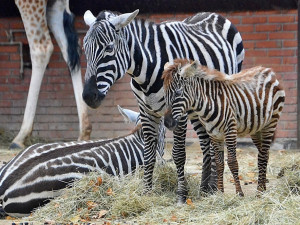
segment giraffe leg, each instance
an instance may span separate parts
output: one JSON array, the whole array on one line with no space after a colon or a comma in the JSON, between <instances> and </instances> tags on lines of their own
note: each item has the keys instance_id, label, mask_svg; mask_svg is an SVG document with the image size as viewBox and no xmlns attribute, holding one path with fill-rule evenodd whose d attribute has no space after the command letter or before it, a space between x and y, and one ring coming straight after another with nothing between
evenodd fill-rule
<instances>
[{"instance_id":1,"label":"giraffe leg","mask_svg":"<svg viewBox=\"0 0 300 225\"><path fill-rule=\"evenodd\" d=\"M49 26L61 50L63 57L67 64L69 68L71 75L73 87L77 108L79 119L79 127L80 131L79 135L78 140L90 140L90 134L92 130L92 126L88 118L88 111L87 106L83 100L82 96L83 88L78 47L79 49L77 35L74 29L73 21L73 16L69 9L68 1L56 1L54 4L47 8L47 18Z\"/></svg>"},{"instance_id":2,"label":"giraffe leg","mask_svg":"<svg viewBox=\"0 0 300 225\"><path fill-rule=\"evenodd\" d=\"M53 51L53 45L50 37L45 14L46 8L46 4L41 4L40 6L35 8L35 11L32 11L32 9L24 7L19 7L29 44L32 64L32 73L28 95L25 110L24 116L21 128L17 136L15 137L10 146L10 149L15 149L24 148L24 142L26 137L30 136L31 132L32 132L34 116L35 116L37 103L41 85L45 70L48 63L51 55ZM39 18L39 20L30 20L32 17L37 15Z\"/></svg>"}]
</instances>

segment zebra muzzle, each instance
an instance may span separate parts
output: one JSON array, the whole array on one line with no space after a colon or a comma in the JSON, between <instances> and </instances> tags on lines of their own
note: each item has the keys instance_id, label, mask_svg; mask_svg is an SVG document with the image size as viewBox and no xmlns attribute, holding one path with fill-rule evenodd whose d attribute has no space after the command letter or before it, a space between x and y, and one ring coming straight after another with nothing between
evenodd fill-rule
<instances>
[{"instance_id":1,"label":"zebra muzzle","mask_svg":"<svg viewBox=\"0 0 300 225\"><path fill-rule=\"evenodd\" d=\"M171 117L165 116L164 119L164 124L168 129L172 131L176 129L174 128L176 128L178 123L176 119L175 121L175 119Z\"/></svg>"},{"instance_id":2,"label":"zebra muzzle","mask_svg":"<svg viewBox=\"0 0 300 225\"><path fill-rule=\"evenodd\" d=\"M88 79L84 85L84 89L82 95L83 98L86 104L90 107L95 109L101 105L103 98L104 100L105 95L98 90L95 76L92 76L92 77Z\"/></svg>"}]
</instances>

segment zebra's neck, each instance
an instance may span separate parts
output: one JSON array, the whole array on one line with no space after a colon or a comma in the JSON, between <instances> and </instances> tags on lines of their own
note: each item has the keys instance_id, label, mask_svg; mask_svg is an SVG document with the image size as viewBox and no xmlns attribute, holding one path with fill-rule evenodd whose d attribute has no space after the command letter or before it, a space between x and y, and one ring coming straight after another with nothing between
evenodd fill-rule
<instances>
[{"instance_id":1,"label":"zebra's neck","mask_svg":"<svg viewBox=\"0 0 300 225\"><path fill-rule=\"evenodd\" d=\"M140 19L136 19L128 26L124 30L125 39L127 40L130 52L130 62L129 67L127 71L140 86L147 85L151 82L151 77L159 72L161 59L160 53L160 47L161 43L159 43L157 34L159 26L152 22L147 21Z\"/></svg>"},{"instance_id":2,"label":"zebra's neck","mask_svg":"<svg viewBox=\"0 0 300 225\"><path fill-rule=\"evenodd\" d=\"M207 115L214 109L215 109L214 105L218 103L218 99L219 101L218 95L221 90L221 88L222 84L220 83L221 82L208 80L199 77L194 79L190 82L194 82L195 83L187 86L187 90L189 94L191 97L188 104L191 105L191 109L192 109L198 112L200 116L204 117L203 118ZM210 91L213 90L215 91Z\"/></svg>"}]
</instances>

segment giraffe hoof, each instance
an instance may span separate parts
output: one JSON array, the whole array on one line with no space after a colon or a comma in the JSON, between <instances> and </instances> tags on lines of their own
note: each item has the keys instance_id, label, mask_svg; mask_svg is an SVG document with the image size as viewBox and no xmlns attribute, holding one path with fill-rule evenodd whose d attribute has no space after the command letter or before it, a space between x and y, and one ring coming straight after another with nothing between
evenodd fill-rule
<instances>
[{"instance_id":1,"label":"giraffe hoof","mask_svg":"<svg viewBox=\"0 0 300 225\"><path fill-rule=\"evenodd\" d=\"M12 142L9 147L9 150L20 150L24 149L25 146L24 145L20 145L16 143Z\"/></svg>"}]
</instances>

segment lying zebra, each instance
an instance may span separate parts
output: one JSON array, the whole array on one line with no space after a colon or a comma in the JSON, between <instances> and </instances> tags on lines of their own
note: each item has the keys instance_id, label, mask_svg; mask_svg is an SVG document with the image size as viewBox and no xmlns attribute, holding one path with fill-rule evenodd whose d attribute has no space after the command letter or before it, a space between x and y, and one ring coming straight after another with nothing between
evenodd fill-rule
<instances>
[{"instance_id":1,"label":"lying zebra","mask_svg":"<svg viewBox=\"0 0 300 225\"><path fill-rule=\"evenodd\" d=\"M215 70L211 70L194 62L187 60L175 60L173 65L166 64L163 75L166 101L169 108L165 115L165 126L170 129L174 129L177 125L179 119L189 110L194 110L198 115L201 122L204 126L211 139L212 146L211 155L216 158L217 180L218 189L224 191L223 183L224 163L224 153L222 147L225 139L228 151L228 165L233 175L237 194L243 196L238 175L238 163L236 159L236 142L237 136L241 136L250 135L258 150L258 167L259 171L257 192L265 191L266 187L266 172L268 160L268 154L278 121L283 108L285 97L285 93L276 78L275 74L271 69L262 67L255 67L230 76L224 74Z\"/></svg>"},{"instance_id":2,"label":"lying zebra","mask_svg":"<svg viewBox=\"0 0 300 225\"><path fill-rule=\"evenodd\" d=\"M136 127L132 133L122 137L105 140L68 142L64 143L38 144L33 145L21 152L0 169L0 197L5 213L11 216L18 217L29 215L34 208L45 204L55 197L61 194L61 190L76 179L80 179L86 173L94 170L113 175L123 175L132 172L139 167L143 165L143 159L144 145L141 126L139 117L139 113L119 107L119 110L127 121L136 122ZM156 154L162 157L164 152L164 142L165 128L161 122L159 131L160 137L158 145L159 152Z\"/></svg>"}]
</instances>

